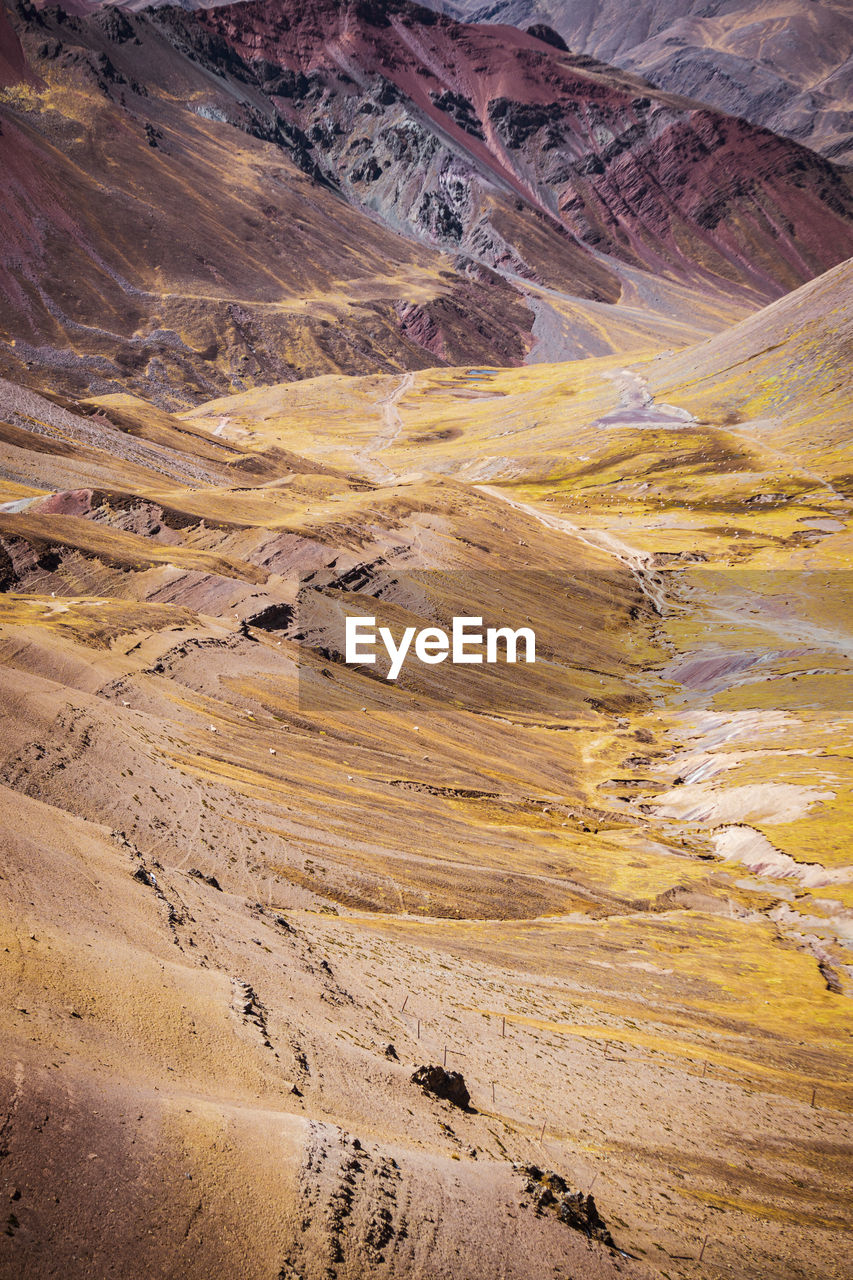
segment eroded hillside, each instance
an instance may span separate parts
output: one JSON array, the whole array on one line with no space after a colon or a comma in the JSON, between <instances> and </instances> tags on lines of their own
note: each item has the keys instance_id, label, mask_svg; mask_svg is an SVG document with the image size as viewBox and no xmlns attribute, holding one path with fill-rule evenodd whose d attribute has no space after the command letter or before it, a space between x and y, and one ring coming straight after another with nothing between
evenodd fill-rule
<instances>
[{"instance_id":1,"label":"eroded hillside","mask_svg":"<svg viewBox=\"0 0 853 1280\"><path fill-rule=\"evenodd\" d=\"M840 163L850 164L852 144L850 106L851 66L853 62L853 19L844 0L643 0L627 12L619 0L542 0L436 0L431 6L472 22L490 21L552 30L549 38L564 41L571 49L640 74L659 87L696 98L792 138Z\"/></svg>"},{"instance_id":2,"label":"eroded hillside","mask_svg":"<svg viewBox=\"0 0 853 1280\"><path fill-rule=\"evenodd\" d=\"M688 354L510 369L465 366L359 378L328 376L248 391L173 416L125 393L65 402L2 385L2 793L5 816L4 1180L10 1200L0 1256L2 1274L314 1277L507 1275L604 1276L842 1276L849 1219L844 1180L849 1158L849 751L849 491L835 410L849 392L849 369L837 356L849 314L849 269L843 267ZM342 663L318 614L309 626L299 600L308 577L318 600L374 611L393 628L469 611L530 621L546 661L465 679L447 665L388 681ZM467 1111L411 1082L421 1063L461 1070L471 1097ZM568 1206L560 1185L593 1197L613 1244Z\"/></svg>"}]
</instances>

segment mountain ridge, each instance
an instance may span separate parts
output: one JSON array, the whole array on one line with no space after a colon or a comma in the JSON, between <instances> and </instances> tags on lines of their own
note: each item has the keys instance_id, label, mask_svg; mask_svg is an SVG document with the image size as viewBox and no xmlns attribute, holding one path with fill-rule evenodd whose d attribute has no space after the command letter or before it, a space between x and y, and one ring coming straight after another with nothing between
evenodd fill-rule
<instances>
[{"instance_id":1,"label":"mountain ridge","mask_svg":"<svg viewBox=\"0 0 853 1280\"><path fill-rule=\"evenodd\" d=\"M192 12L166 7L135 14L110 8L81 17L19 5L17 20L31 68L42 79L0 105L7 121L1 142L9 175L5 227L2 368L12 376L54 381L74 393L133 390L171 405L256 383L333 371L423 367L434 360L504 363L612 350L619 341L698 336L777 296L853 251L851 180L808 151L672 95L644 93L639 81L516 32L464 27L417 6L275 3ZM74 297L58 272L51 245L63 238L79 286ZM229 145L241 159L219 168Z\"/></svg>"},{"instance_id":2,"label":"mountain ridge","mask_svg":"<svg viewBox=\"0 0 853 1280\"><path fill-rule=\"evenodd\" d=\"M641 0L627 13L616 0L514 0L489 4L474 0L435 1L434 7L468 21L506 22L523 27L540 21L557 30L569 46L643 75L659 87L691 96L801 142L842 164L853 162L853 134L850 123L853 77L853 19L844 3L793 0Z\"/></svg>"}]
</instances>

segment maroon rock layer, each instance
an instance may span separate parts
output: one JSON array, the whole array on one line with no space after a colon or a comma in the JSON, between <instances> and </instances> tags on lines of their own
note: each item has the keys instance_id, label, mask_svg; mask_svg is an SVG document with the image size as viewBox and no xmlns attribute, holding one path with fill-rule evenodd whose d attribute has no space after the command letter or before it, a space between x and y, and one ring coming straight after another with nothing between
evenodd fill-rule
<instances>
[{"instance_id":1,"label":"maroon rock layer","mask_svg":"<svg viewBox=\"0 0 853 1280\"><path fill-rule=\"evenodd\" d=\"M466 21L509 23L523 28L550 23L573 50L640 74L663 89L688 95L798 141L843 164L853 160L853 10L847 0L636 0L628 6L624 0L492 0L429 0L432 7Z\"/></svg>"},{"instance_id":2,"label":"maroon rock layer","mask_svg":"<svg viewBox=\"0 0 853 1280\"><path fill-rule=\"evenodd\" d=\"M203 12L198 18L252 69L282 114L303 129L312 145L312 155L355 199L442 242L455 242L486 255L491 264L535 274L520 244L504 244L484 206L493 190L514 193L578 242L651 271L730 280L772 298L853 253L849 183L822 159L769 133L666 94L651 93L629 77L564 53L515 28L465 26L410 4L374 5L362 0L252 0Z\"/></svg>"},{"instance_id":3,"label":"maroon rock layer","mask_svg":"<svg viewBox=\"0 0 853 1280\"><path fill-rule=\"evenodd\" d=\"M19 39L10 21L4 4L0 3L0 88L6 88L19 83L34 85L38 82L28 64Z\"/></svg>"},{"instance_id":4,"label":"maroon rock layer","mask_svg":"<svg viewBox=\"0 0 853 1280\"><path fill-rule=\"evenodd\" d=\"M136 14L110 7L83 17L21 5L12 14L22 42L7 40L9 66L38 71L46 90L0 102L0 157L6 182L0 220L0 373L72 394L128 389L164 405L186 404L249 387L322 373L418 368L435 362L522 363L540 339L542 286L564 299L608 307L638 297L660 307L660 280L696 291L714 313L755 308L853 254L851 177L802 147L510 28L466 26L407 2L380 6L361 0L254 0L193 13L169 6ZM607 318L597 309L589 322L596 330Z\"/></svg>"}]
</instances>

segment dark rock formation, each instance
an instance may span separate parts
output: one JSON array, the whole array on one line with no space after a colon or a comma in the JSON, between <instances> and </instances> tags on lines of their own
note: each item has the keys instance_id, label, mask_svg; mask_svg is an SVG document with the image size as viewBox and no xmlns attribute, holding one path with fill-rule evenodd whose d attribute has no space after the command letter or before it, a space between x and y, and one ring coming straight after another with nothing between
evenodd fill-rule
<instances>
[{"instance_id":1,"label":"dark rock formation","mask_svg":"<svg viewBox=\"0 0 853 1280\"><path fill-rule=\"evenodd\" d=\"M464 1111L471 1111L470 1095L461 1073L448 1071L439 1065L424 1065L416 1069L411 1078L412 1082L422 1088L425 1092L447 1101Z\"/></svg>"},{"instance_id":2,"label":"dark rock formation","mask_svg":"<svg viewBox=\"0 0 853 1280\"><path fill-rule=\"evenodd\" d=\"M562 36L551 27L543 23L535 23L527 28L527 34L535 39L552 46L564 52L569 52L569 48Z\"/></svg>"},{"instance_id":3,"label":"dark rock formation","mask_svg":"<svg viewBox=\"0 0 853 1280\"><path fill-rule=\"evenodd\" d=\"M552 1171L545 1171L534 1165L522 1166L521 1172L527 1177L526 1190L532 1198L536 1213L552 1213L568 1226L612 1248L614 1243L610 1233L599 1213L592 1195L584 1195L581 1191L573 1192L564 1178Z\"/></svg>"},{"instance_id":4,"label":"dark rock formation","mask_svg":"<svg viewBox=\"0 0 853 1280\"><path fill-rule=\"evenodd\" d=\"M221 892L221 885L215 876L205 874L197 868L191 868L188 873L191 877L202 881L209 886Z\"/></svg>"}]
</instances>

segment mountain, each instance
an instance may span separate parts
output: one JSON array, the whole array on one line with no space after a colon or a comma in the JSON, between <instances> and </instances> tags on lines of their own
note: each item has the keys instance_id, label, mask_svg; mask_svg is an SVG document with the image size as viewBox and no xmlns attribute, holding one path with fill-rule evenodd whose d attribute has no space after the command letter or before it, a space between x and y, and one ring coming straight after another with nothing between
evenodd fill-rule
<instances>
[{"instance_id":1,"label":"mountain","mask_svg":"<svg viewBox=\"0 0 853 1280\"><path fill-rule=\"evenodd\" d=\"M480 251L522 273L537 266L515 251L507 214L483 206L495 189L517 194L553 224L559 219L574 239L627 263L689 278L722 271L737 286L744 275L755 280L757 259L778 259L770 269L788 277L803 254L822 255L819 238L797 221L798 196L790 187L812 188L831 202L843 196L831 167L815 172L805 154L733 121L666 98L638 96L636 84L602 68L596 69L524 35L430 19L425 9L320 2L291 11L285 0L220 7L204 16L204 24L266 78L264 86L309 132L328 131L317 139L318 163L333 164L335 177L384 216ZM373 86L377 101L346 102L343 66L358 70L361 92ZM422 141L411 117L412 107L429 122L429 141ZM740 217L759 225L731 235ZM413 200L408 176L417 177L420 200ZM790 219L796 228L796 245L786 242ZM566 272L576 270L574 258L566 251ZM311 71L315 83L290 80ZM442 145L442 133L457 145Z\"/></svg>"},{"instance_id":2,"label":"mountain","mask_svg":"<svg viewBox=\"0 0 853 1280\"><path fill-rule=\"evenodd\" d=\"M795 451L804 463L813 457L836 489L853 498L853 485L847 447L849 442L848 383L844 364L851 337L850 317L853 288L850 263L845 263L743 322L664 363L665 374L654 373L649 381L655 392L678 403L688 399L694 408L701 406L701 417L750 422L759 439L774 447Z\"/></svg>"},{"instance_id":3,"label":"mountain","mask_svg":"<svg viewBox=\"0 0 853 1280\"><path fill-rule=\"evenodd\" d=\"M851 174L805 147L564 47L554 31L468 25L411 4L352 0L130 9L75 3L75 10L0 9L0 1003L0 1280L220 1280L541 1280L838 1279L851 1223L851 663ZM496 660L461 664L438 650L460 624L491 633ZM376 661L350 659L345 618L376 635Z\"/></svg>"},{"instance_id":4,"label":"mountain","mask_svg":"<svg viewBox=\"0 0 853 1280\"><path fill-rule=\"evenodd\" d=\"M169 408L292 376L423 368L436 361L514 363L696 340L853 253L850 178L807 150L687 100L647 90L638 81L517 32L461 25L417 6L271 0L190 13L170 7L133 15L111 7L82 17L19 6L16 22L30 66L43 85L2 103L4 199L0 366L10 377L73 394L132 390Z\"/></svg>"},{"instance_id":5,"label":"mountain","mask_svg":"<svg viewBox=\"0 0 853 1280\"><path fill-rule=\"evenodd\" d=\"M525 28L537 23L554 28L571 49L638 73L660 88L693 97L798 141L842 164L853 161L853 133L850 122L853 103L853 15L844 0L641 0L627 9L619 0L515 0L483 5L482 0L456 0L431 6L468 21L509 23Z\"/></svg>"}]
</instances>

